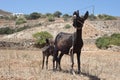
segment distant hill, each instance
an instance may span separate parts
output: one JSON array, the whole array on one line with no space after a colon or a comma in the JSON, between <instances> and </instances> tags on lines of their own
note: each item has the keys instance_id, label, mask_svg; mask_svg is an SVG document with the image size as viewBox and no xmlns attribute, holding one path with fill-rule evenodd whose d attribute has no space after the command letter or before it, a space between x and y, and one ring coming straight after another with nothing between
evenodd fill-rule
<instances>
[{"instance_id":1,"label":"distant hill","mask_svg":"<svg viewBox=\"0 0 120 80\"><path fill-rule=\"evenodd\" d=\"M0 9L0 16L9 16L13 14L10 12L5 11Z\"/></svg>"}]
</instances>

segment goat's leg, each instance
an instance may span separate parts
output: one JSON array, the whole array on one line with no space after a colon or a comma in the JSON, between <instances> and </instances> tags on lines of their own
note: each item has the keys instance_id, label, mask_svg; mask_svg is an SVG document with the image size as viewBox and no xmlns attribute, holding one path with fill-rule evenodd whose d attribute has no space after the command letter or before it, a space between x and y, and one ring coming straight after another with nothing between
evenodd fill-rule
<instances>
[{"instance_id":1,"label":"goat's leg","mask_svg":"<svg viewBox=\"0 0 120 80\"><path fill-rule=\"evenodd\" d=\"M46 59L46 69L48 69L48 62L49 54Z\"/></svg>"},{"instance_id":2,"label":"goat's leg","mask_svg":"<svg viewBox=\"0 0 120 80\"><path fill-rule=\"evenodd\" d=\"M71 70L72 74L75 74L74 69L73 71L74 61L74 56L73 51L70 51L71 63L72 63L71 66Z\"/></svg>"},{"instance_id":3,"label":"goat's leg","mask_svg":"<svg viewBox=\"0 0 120 80\"><path fill-rule=\"evenodd\" d=\"M62 68L61 70L61 65L60 62L61 64L61 59L64 54L62 53L61 53L58 58L59 69L61 72Z\"/></svg>"},{"instance_id":4,"label":"goat's leg","mask_svg":"<svg viewBox=\"0 0 120 80\"><path fill-rule=\"evenodd\" d=\"M81 70L80 71L81 67L80 58L80 53L82 52L78 52L77 54L77 58L78 68L78 74L80 74Z\"/></svg>"},{"instance_id":5,"label":"goat's leg","mask_svg":"<svg viewBox=\"0 0 120 80\"><path fill-rule=\"evenodd\" d=\"M43 70L44 66L45 54L43 52L43 59L42 64L42 68Z\"/></svg>"},{"instance_id":6,"label":"goat's leg","mask_svg":"<svg viewBox=\"0 0 120 80\"><path fill-rule=\"evenodd\" d=\"M59 52L55 50L55 53L53 55L53 70L55 70L55 60L56 62L56 68L57 70L57 66L58 58L57 60L58 53Z\"/></svg>"}]
</instances>

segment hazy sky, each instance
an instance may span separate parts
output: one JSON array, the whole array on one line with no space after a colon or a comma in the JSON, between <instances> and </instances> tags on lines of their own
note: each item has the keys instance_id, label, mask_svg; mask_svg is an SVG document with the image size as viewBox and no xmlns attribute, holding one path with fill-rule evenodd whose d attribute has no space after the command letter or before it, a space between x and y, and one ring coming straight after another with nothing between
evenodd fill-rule
<instances>
[{"instance_id":1,"label":"hazy sky","mask_svg":"<svg viewBox=\"0 0 120 80\"><path fill-rule=\"evenodd\" d=\"M94 9L94 13L97 14L107 14L116 16L120 16L120 0L1 0L0 3L0 9L15 13L23 13L28 14L33 12L48 13L54 13L56 11L60 11L64 14L66 13L68 14L72 14L74 10L79 10L81 14L85 13L87 10L92 14Z\"/></svg>"}]
</instances>

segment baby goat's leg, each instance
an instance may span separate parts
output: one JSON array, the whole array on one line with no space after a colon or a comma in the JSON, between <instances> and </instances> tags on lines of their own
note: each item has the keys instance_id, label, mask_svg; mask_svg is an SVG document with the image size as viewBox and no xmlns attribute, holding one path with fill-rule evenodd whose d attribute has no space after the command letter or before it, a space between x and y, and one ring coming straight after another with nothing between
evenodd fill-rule
<instances>
[{"instance_id":1,"label":"baby goat's leg","mask_svg":"<svg viewBox=\"0 0 120 80\"><path fill-rule=\"evenodd\" d=\"M46 62L46 69L48 69L48 61L49 55L47 55Z\"/></svg>"},{"instance_id":2,"label":"baby goat's leg","mask_svg":"<svg viewBox=\"0 0 120 80\"><path fill-rule=\"evenodd\" d=\"M45 54L43 52L43 59L42 64L42 68L43 70L44 66Z\"/></svg>"}]
</instances>

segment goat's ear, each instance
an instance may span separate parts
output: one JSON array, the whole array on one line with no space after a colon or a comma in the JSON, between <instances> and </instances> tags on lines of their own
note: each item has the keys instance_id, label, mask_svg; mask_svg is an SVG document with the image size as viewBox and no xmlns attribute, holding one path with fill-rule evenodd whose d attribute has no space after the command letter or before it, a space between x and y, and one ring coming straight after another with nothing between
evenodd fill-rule
<instances>
[{"instance_id":1,"label":"goat's ear","mask_svg":"<svg viewBox=\"0 0 120 80\"><path fill-rule=\"evenodd\" d=\"M50 44L49 39L46 39L46 43L49 45Z\"/></svg>"},{"instance_id":2,"label":"goat's ear","mask_svg":"<svg viewBox=\"0 0 120 80\"><path fill-rule=\"evenodd\" d=\"M77 18L75 17L79 17L79 10L75 11L74 10L73 17Z\"/></svg>"},{"instance_id":3,"label":"goat's ear","mask_svg":"<svg viewBox=\"0 0 120 80\"><path fill-rule=\"evenodd\" d=\"M86 20L88 18L89 14L89 12L87 11L84 16L84 20Z\"/></svg>"},{"instance_id":4,"label":"goat's ear","mask_svg":"<svg viewBox=\"0 0 120 80\"><path fill-rule=\"evenodd\" d=\"M77 13L77 17L79 17L79 10L77 10L76 13Z\"/></svg>"}]
</instances>

